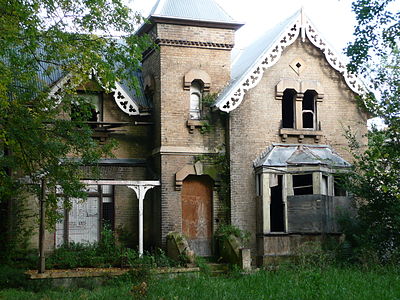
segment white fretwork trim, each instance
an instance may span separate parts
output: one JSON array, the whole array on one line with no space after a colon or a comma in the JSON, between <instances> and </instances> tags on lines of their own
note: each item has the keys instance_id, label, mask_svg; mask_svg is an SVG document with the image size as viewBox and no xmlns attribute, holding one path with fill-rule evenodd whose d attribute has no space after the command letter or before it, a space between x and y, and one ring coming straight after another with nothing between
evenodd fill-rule
<instances>
[{"instance_id":1,"label":"white fretwork trim","mask_svg":"<svg viewBox=\"0 0 400 300\"><path fill-rule=\"evenodd\" d=\"M114 94L114 100L120 109L125 113L129 115L138 115L140 114L138 105L134 101L125 91L119 83L115 83L115 89L113 90ZM60 95L60 91L62 91L66 85L70 83L72 76L71 74L67 74L67 75L60 79L51 89L49 93L49 98L53 98L55 100L55 104L58 105L61 103L62 99ZM102 88L106 89L102 84L98 77L95 75L90 79L94 79ZM70 88L74 88L78 86L81 82L75 82L74 86L70 86Z\"/></svg>"},{"instance_id":2,"label":"white fretwork trim","mask_svg":"<svg viewBox=\"0 0 400 300\"><path fill-rule=\"evenodd\" d=\"M139 109L137 104L128 95L119 83L115 83L116 87L114 91L114 99L116 103L121 110L127 114L131 116L134 115L139 115Z\"/></svg>"},{"instance_id":3,"label":"white fretwork trim","mask_svg":"<svg viewBox=\"0 0 400 300\"><path fill-rule=\"evenodd\" d=\"M305 28L307 38L311 41L311 43L323 52L328 63L336 70L341 73L345 81L350 89L357 94L361 95L365 93L365 88L361 81L354 74L347 72L346 64L341 61L339 56L330 48L328 44L318 31L316 30L314 26L308 18L306 18L306 24Z\"/></svg>"},{"instance_id":4,"label":"white fretwork trim","mask_svg":"<svg viewBox=\"0 0 400 300\"><path fill-rule=\"evenodd\" d=\"M257 85L262 78L264 71L274 65L279 59L284 49L293 43L298 38L300 30L301 20L300 15L285 31L280 37L258 61L254 68L252 69L245 75L243 80L239 83L237 88L227 96L225 101L218 105L219 109L226 112L230 112L238 107L242 101L246 92Z\"/></svg>"},{"instance_id":5,"label":"white fretwork trim","mask_svg":"<svg viewBox=\"0 0 400 300\"><path fill-rule=\"evenodd\" d=\"M302 42L304 42L306 37L319 49L323 52L329 64L343 75L345 81L351 90L358 94L363 94L365 90L364 86L358 78L353 74L347 72L346 64L342 63L337 54L331 49L312 24L302 10L294 22L286 27L283 34L279 38L257 62L246 74L240 82L234 85L231 92L224 97L225 100L215 105L222 111L229 112L237 108L241 103L247 91L256 86L261 80L265 70L277 63L281 56L284 49L294 43L301 33Z\"/></svg>"}]
</instances>

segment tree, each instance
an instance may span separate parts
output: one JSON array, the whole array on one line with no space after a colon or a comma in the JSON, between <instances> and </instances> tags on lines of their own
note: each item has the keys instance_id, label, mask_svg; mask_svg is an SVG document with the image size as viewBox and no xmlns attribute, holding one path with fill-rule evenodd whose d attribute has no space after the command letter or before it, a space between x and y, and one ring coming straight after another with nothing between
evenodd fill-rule
<instances>
[{"instance_id":1,"label":"tree","mask_svg":"<svg viewBox=\"0 0 400 300\"><path fill-rule=\"evenodd\" d=\"M135 86L135 79L129 72L139 69L142 52L150 46L150 38L138 37L134 33L142 18L124 5L122 0L0 0L0 174L0 205L9 213L11 208L21 196L26 188L38 192L38 184L41 177L45 176L48 190L46 203L50 211L48 222L54 224L57 217L56 210L57 200L55 195L56 185L60 185L66 197L83 197L85 194L79 181L79 166L95 163L102 155L109 155L114 143L101 145L91 138L92 131L86 122L90 116L91 106L76 95L75 88L79 85L95 78L107 93L113 90L116 81L124 80ZM53 79L62 76L69 79L63 87L54 97L49 97L49 91L55 83ZM1 229L10 228L11 223L10 218ZM79 104L79 114L70 108ZM81 159L67 160L67 156L79 157ZM6 236L2 231L1 238ZM2 241L1 245L8 245Z\"/></svg>"},{"instance_id":2,"label":"tree","mask_svg":"<svg viewBox=\"0 0 400 300\"><path fill-rule=\"evenodd\" d=\"M355 41L349 44L346 51L351 60L349 67L351 71L362 75L375 95L371 94L364 95L361 100L370 113L384 122L386 128L379 130L374 126L368 133L368 149L364 152L359 152L360 148L353 136L349 135L350 144L356 159L353 172L349 174L348 189L354 194L358 210L356 222L359 229L357 234L352 234L353 241L357 244L360 250L372 254L382 262L386 262L400 259L400 66L400 53L398 48L400 37L400 12L392 12L394 0L358 0L353 3L353 7L358 23L355 29Z\"/></svg>"}]
</instances>

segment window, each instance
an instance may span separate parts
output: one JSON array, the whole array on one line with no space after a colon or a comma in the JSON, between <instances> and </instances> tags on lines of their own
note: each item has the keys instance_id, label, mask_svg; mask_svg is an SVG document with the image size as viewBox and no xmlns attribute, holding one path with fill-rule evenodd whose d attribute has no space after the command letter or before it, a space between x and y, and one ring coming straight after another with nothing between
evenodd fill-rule
<instances>
[{"instance_id":1,"label":"window","mask_svg":"<svg viewBox=\"0 0 400 300\"><path fill-rule=\"evenodd\" d=\"M341 176L336 175L335 177L334 175L334 196L347 196L347 193L344 187L344 178Z\"/></svg>"},{"instance_id":2,"label":"window","mask_svg":"<svg viewBox=\"0 0 400 300\"><path fill-rule=\"evenodd\" d=\"M304 95L302 103L302 127L305 129L316 129L316 100L315 102L316 96L316 92L314 91L307 90Z\"/></svg>"},{"instance_id":3,"label":"window","mask_svg":"<svg viewBox=\"0 0 400 300\"><path fill-rule=\"evenodd\" d=\"M282 103L282 128L295 128L295 105L296 91L292 89L286 89L283 94Z\"/></svg>"},{"instance_id":4,"label":"window","mask_svg":"<svg viewBox=\"0 0 400 300\"><path fill-rule=\"evenodd\" d=\"M91 106L90 110L90 114L87 119L87 121L92 122L99 122L103 121L103 107L102 94L100 93L78 93L79 101L83 101ZM79 104L75 104L72 108L71 117L74 118L82 117L81 114L82 114L82 110Z\"/></svg>"},{"instance_id":5,"label":"window","mask_svg":"<svg viewBox=\"0 0 400 300\"><path fill-rule=\"evenodd\" d=\"M328 195L328 176L326 175L322 175L321 190L321 194L324 195Z\"/></svg>"},{"instance_id":6,"label":"window","mask_svg":"<svg viewBox=\"0 0 400 300\"><path fill-rule=\"evenodd\" d=\"M88 187L88 196L86 200L76 198L70 199L72 203L71 209L61 209L64 218L56 224L56 230L55 234L56 240L56 247L58 247L65 243L73 242L76 243L94 243L99 241L102 228L107 224L113 229L114 227L114 189L112 185L92 185ZM62 206L62 194L59 194L60 206Z\"/></svg>"},{"instance_id":7,"label":"window","mask_svg":"<svg viewBox=\"0 0 400 300\"><path fill-rule=\"evenodd\" d=\"M197 120L201 118L201 108L202 92L202 88L201 84L197 81L193 81L190 87L190 109L189 114L191 119Z\"/></svg>"},{"instance_id":8,"label":"window","mask_svg":"<svg viewBox=\"0 0 400 300\"><path fill-rule=\"evenodd\" d=\"M312 174L305 174L301 175L293 175L293 187L294 195L306 195L313 194L313 183Z\"/></svg>"}]
</instances>

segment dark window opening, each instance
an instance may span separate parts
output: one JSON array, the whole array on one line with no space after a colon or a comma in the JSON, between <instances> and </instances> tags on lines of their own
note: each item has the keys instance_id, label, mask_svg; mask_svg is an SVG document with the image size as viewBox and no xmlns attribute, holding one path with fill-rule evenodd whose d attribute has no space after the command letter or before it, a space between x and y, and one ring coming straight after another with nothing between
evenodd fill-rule
<instances>
[{"instance_id":1,"label":"dark window opening","mask_svg":"<svg viewBox=\"0 0 400 300\"><path fill-rule=\"evenodd\" d=\"M306 174L302 175L293 175L293 185L294 195L306 195L313 194L313 181L312 174Z\"/></svg>"},{"instance_id":2,"label":"dark window opening","mask_svg":"<svg viewBox=\"0 0 400 300\"><path fill-rule=\"evenodd\" d=\"M257 196L261 196L262 194L262 174L257 174L256 177L256 194Z\"/></svg>"},{"instance_id":3,"label":"dark window opening","mask_svg":"<svg viewBox=\"0 0 400 300\"><path fill-rule=\"evenodd\" d=\"M295 100L296 94L295 90L291 89L286 89L284 92L283 96L282 105L282 128L295 128Z\"/></svg>"},{"instance_id":4,"label":"dark window opening","mask_svg":"<svg viewBox=\"0 0 400 300\"><path fill-rule=\"evenodd\" d=\"M84 102L86 104L80 103L72 104L71 111L71 120L78 120L92 122L99 122L103 121L103 110L102 103L103 105L102 96L100 93L80 93L78 96L80 101Z\"/></svg>"},{"instance_id":5,"label":"dark window opening","mask_svg":"<svg viewBox=\"0 0 400 300\"><path fill-rule=\"evenodd\" d=\"M334 196L347 196L347 193L344 187L344 178L340 176L334 176Z\"/></svg>"},{"instance_id":6,"label":"dark window opening","mask_svg":"<svg viewBox=\"0 0 400 300\"><path fill-rule=\"evenodd\" d=\"M316 96L316 92L314 91L307 90L304 94L302 105L303 128L314 129L316 128L316 104L315 100Z\"/></svg>"},{"instance_id":7,"label":"dark window opening","mask_svg":"<svg viewBox=\"0 0 400 300\"><path fill-rule=\"evenodd\" d=\"M278 184L270 188L271 192L270 218L271 232L285 232L285 206L283 201L282 186L282 175L277 175L278 179Z\"/></svg>"},{"instance_id":8,"label":"dark window opening","mask_svg":"<svg viewBox=\"0 0 400 300\"><path fill-rule=\"evenodd\" d=\"M101 198L102 222L102 226L104 229L104 226L109 226L110 229L114 229L114 207L113 194L114 194L113 190L113 186L109 185L105 185L101 186Z\"/></svg>"}]
</instances>

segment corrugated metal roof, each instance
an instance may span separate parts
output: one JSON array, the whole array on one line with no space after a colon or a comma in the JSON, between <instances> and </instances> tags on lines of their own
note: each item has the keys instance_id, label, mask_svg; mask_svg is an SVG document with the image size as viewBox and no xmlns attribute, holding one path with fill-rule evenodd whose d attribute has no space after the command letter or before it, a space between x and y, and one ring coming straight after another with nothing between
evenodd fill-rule
<instances>
[{"instance_id":1,"label":"corrugated metal roof","mask_svg":"<svg viewBox=\"0 0 400 300\"><path fill-rule=\"evenodd\" d=\"M158 0L150 13L150 17L157 17L172 18L192 20L213 22L222 23L232 23L236 24L237 22L222 9L215 1L211 0Z\"/></svg>"},{"instance_id":2,"label":"corrugated metal roof","mask_svg":"<svg viewBox=\"0 0 400 300\"><path fill-rule=\"evenodd\" d=\"M235 56L232 62L231 73L231 80L229 84L219 96L214 106L219 106L232 91L237 88L237 85L246 77L247 73L253 70L254 66L258 65L263 57L277 41L286 30L290 26L300 17L301 12L300 10L287 19L266 32L261 36L257 38L239 54Z\"/></svg>"},{"instance_id":3,"label":"corrugated metal roof","mask_svg":"<svg viewBox=\"0 0 400 300\"><path fill-rule=\"evenodd\" d=\"M143 79L141 70L136 70L138 71L132 71L132 76L136 77L138 81L138 85L137 90L131 87L125 82L124 81L120 82L121 87L122 87L131 99L138 105L140 109L148 109L152 107L152 104L150 100L145 96Z\"/></svg>"},{"instance_id":4,"label":"corrugated metal roof","mask_svg":"<svg viewBox=\"0 0 400 300\"><path fill-rule=\"evenodd\" d=\"M332 148L326 145L314 145L292 144L275 144L268 148L254 163L254 167L260 167L264 166L275 167L282 167L300 165L327 165L330 167L349 167L351 163L349 163L332 150Z\"/></svg>"},{"instance_id":5,"label":"corrugated metal roof","mask_svg":"<svg viewBox=\"0 0 400 300\"><path fill-rule=\"evenodd\" d=\"M37 77L34 81L36 84L38 91L43 91L47 89L50 89L64 78L68 74L64 71L63 71L58 67L53 64L49 64L44 62L39 62L37 70ZM135 71L131 71L131 76L136 77L138 84L137 90L131 87L124 81L120 82L119 83L124 90L131 99L142 109L148 109L152 107L151 101L145 96L141 69ZM43 50L39 50L38 55L41 55Z\"/></svg>"}]
</instances>

